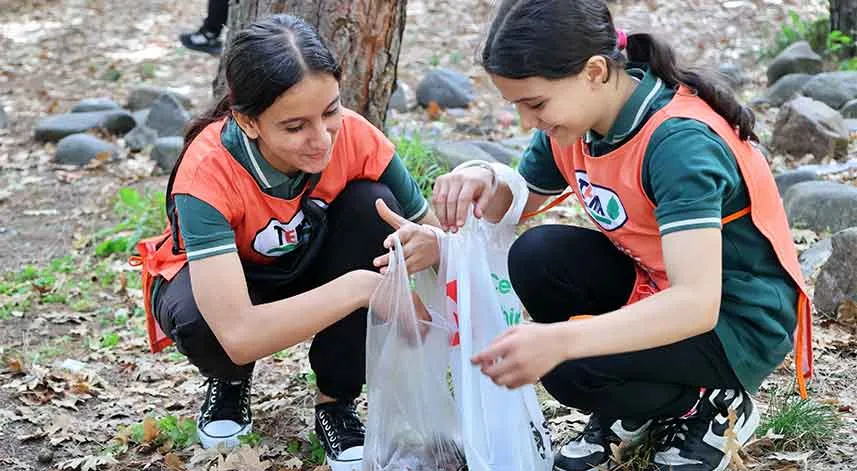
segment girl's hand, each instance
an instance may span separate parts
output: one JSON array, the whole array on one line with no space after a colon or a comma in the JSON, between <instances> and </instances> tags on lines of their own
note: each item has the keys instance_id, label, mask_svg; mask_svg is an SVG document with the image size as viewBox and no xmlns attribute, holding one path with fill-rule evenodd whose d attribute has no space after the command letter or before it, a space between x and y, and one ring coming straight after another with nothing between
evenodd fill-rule
<instances>
[{"instance_id":1,"label":"girl's hand","mask_svg":"<svg viewBox=\"0 0 857 471\"><path fill-rule=\"evenodd\" d=\"M509 328L502 334L485 350L472 358L472 363L480 366L482 372L491 378L494 383L511 389L538 382L542 377L562 362L566 360L564 346L568 340L563 337L561 329L565 323L556 324L523 324Z\"/></svg>"},{"instance_id":2,"label":"girl's hand","mask_svg":"<svg viewBox=\"0 0 857 471\"><path fill-rule=\"evenodd\" d=\"M464 225L469 205L475 202L474 211L474 216L478 218L483 217L484 212L496 189L496 177L490 169L484 167L475 166L463 168L438 178L435 184L432 197L432 203L436 214L444 230L455 232Z\"/></svg>"},{"instance_id":3,"label":"girl's hand","mask_svg":"<svg viewBox=\"0 0 857 471\"><path fill-rule=\"evenodd\" d=\"M439 263L440 257L440 250L436 234L433 230L407 220L389 209L382 199L377 199L376 208L380 217L395 229L395 233L401 241L408 273L416 273ZM389 254L384 254L373 261L374 266L380 268L381 273L387 273L389 262ZM384 247L388 249L392 246L392 235L384 241Z\"/></svg>"}]
</instances>

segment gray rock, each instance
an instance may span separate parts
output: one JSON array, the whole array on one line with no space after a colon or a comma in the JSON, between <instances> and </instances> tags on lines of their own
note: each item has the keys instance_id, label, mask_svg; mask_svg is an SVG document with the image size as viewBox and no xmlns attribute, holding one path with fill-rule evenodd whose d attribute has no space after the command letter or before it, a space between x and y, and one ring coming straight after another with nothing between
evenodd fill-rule
<instances>
[{"instance_id":1,"label":"gray rock","mask_svg":"<svg viewBox=\"0 0 857 471\"><path fill-rule=\"evenodd\" d=\"M124 136L124 139L128 148L133 151L137 152L142 150L147 146L154 144L158 138L158 133L154 130L149 128L144 125L139 125L130 132Z\"/></svg>"},{"instance_id":2,"label":"gray rock","mask_svg":"<svg viewBox=\"0 0 857 471\"><path fill-rule=\"evenodd\" d=\"M190 114L184 109L179 101L174 96L167 94L163 94L153 103L145 123L146 127L155 130L160 137L179 136L183 136L185 126L191 118Z\"/></svg>"},{"instance_id":3,"label":"gray rock","mask_svg":"<svg viewBox=\"0 0 857 471\"><path fill-rule=\"evenodd\" d=\"M813 170L820 176L830 175L844 172L853 169L857 169L857 159L852 159L845 162L839 162L827 164L810 164L802 166L801 169Z\"/></svg>"},{"instance_id":4,"label":"gray rock","mask_svg":"<svg viewBox=\"0 0 857 471\"><path fill-rule=\"evenodd\" d=\"M100 98L92 98L84 99L77 103L71 110L72 113L109 110L117 109L121 109L121 106L109 98L102 97Z\"/></svg>"},{"instance_id":5,"label":"gray rock","mask_svg":"<svg viewBox=\"0 0 857 471\"><path fill-rule=\"evenodd\" d=\"M147 119L150 112L150 108L143 109L132 112L132 114L138 126L145 125Z\"/></svg>"},{"instance_id":6,"label":"gray rock","mask_svg":"<svg viewBox=\"0 0 857 471\"><path fill-rule=\"evenodd\" d=\"M474 141L473 143L486 152L499 162L509 165L516 159L519 159L521 154L497 142L485 141Z\"/></svg>"},{"instance_id":7,"label":"gray rock","mask_svg":"<svg viewBox=\"0 0 857 471\"><path fill-rule=\"evenodd\" d=\"M841 303L849 299L857 301L857 272L854 268L857 263L857 226L835 233L832 238L832 251L830 256L822 267L816 282L814 294L814 304L821 313L834 314Z\"/></svg>"},{"instance_id":8,"label":"gray rock","mask_svg":"<svg viewBox=\"0 0 857 471\"><path fill-rule=\"evenodd\" d=\"M804 85L802 92L805 95L822 102L835 109L840 109L850 100L857 98L857 72L851 71L825 72L814 76Z\"/></svg>"},{"instance_id":9,"label":"gray rock","mask_svg":"<svg viewBox=\"0 0 857 471\"><path fill-rule=\"evenodd\" d=\"M436 102L441 108L465 108L474 100L473 87L469 78L457 72L441 68L437 68L429 72L419 84L416 94L418 103L423 106L427 106L432 102Z\"/></svg>"},{"instance_id":10,"label":"gray rock","mask_svg":"<svg viewBox=\"0 0 857 471\"><path fill-rule=\"evenodd\" d=\"M805 154L811 154L820 159L831 155L837 158L846 156L847 152L849 133L844 121L839 113L825 104L807 97L800 96L787 103L779 110L774 127L772 143L777 150L802 158Z\"/></svg>"},{"instance_id":11,"label":"gray rock","mask_svg":"<svg viewBox=\"0 0 857 471\"><path fill-rule=\"evenodd\" d=\"M505 146L520 152L522 152L527 149L531 141L531 137L520 137L516 138L512 138L503 140L500 142Z\"/></svg>"},{"instance_id":12,"label":"gray rock","mask_svg":"<svg viewBox=\"0 0 857 471\"><path fill-rule=\"evenodd\" d=\"M790 188L796 184L808 181L813 181L818 179L818 174L814 169L799 168L797 169L788 171L775 176L775 180L781 197L785 195L789 188Z\"/></svg>"},{"instance_id":13,"label":"gray rock","mask_svg":"<svg viewBox=\"0 0 857 471\"><path fill-rule=\"evenodd\" d=\"M786 193L784 197L784 205L791 225L812 230L816 232L836 232L851 227L857 226L857 187L841 183L825 181L810 181L793 185Z\"/></svg>"},{"instance_id":14,"label":"gray rock","mask_svg":"<svg viewBox=\"0 0 857 471\"><path fill-rule=\"evenodd\" d=\"M39 121L34 132L35 139L39 141L55 142L69 135L81 133L98 128L103 128L117 135L125 134L135 127L134 117L128 112L124 110L106 110L88 112L72 113L47 117Z\"/></svg>"},{"instance_id":15,"label":"gray rock","mask_svg":"<svg viewBox=\"0 0 857 471\"><path fill-rule=\"evenodd\" d=\"M801 93L801 91L806 84L812 77L810 74L789 74L779 79L773 86L769 88L765 96L757 100L778 107L782 105Z\"/></svg>"},{"instance_id":16,"label":"gray rock","mask_svg":"<svg viewBox=\"0 0 857 471\"><path fill-rule=\"evenodd\" d=\"M8 128L9 124L9 120L4 108L2 104L0 104L0 129L4 129Z\"/></svg>"},{"instance_id":17,"label":"gray rock","mask_svg":"<svg viewBox=\"0 0 857 471\"><path fill-rule=\"evenodd\" d=\"M818 270L830 257L832 249L832 245L831 238L826 238L816 242L800 254L799 259L802 273L805 279L814 279L815 275Z\"/></svg>"},{"instance_id":18,"label":"gray rock","mask_svg":"<svg viewBox=\"0 0 857 471\"><path fill-rule=\"evenodd\" d=\"M849 101L843 105L843 107L838 111L842 114L844 118L849 119L857 118L857 99Z\"/></svg>"},{"instance_id":19,"label":"gray rock","mask_svg":"<svg viewBox=\"0 0 857 471\"><path fill-rule=\"evenodd\" d=\"M455 167L466 161L473 160L482 160L490 162L496 161L492 155L471 141L463 142L442 142L434 144L431 146L435 154L448 165L450 169Z\"/></svg>"},{"instance_id":20,"label":"gray rock","mask_svg":"<svg viewBox=\"0 0 857 471\"><path fill-rule=\"evenodd\" d=\"M744 84L745 78L741 70L737 65L730 63L724 63L719 66L718 71L720 75L734 90L738 90Z\"/></svg>"},{"instance_id":21,"label":"gray rock","mask_svg":"<svg viewBox=\"0 0 857 471\"><path fill-rule=\"evenodd\" d=\"M176 162L183 147L184 141L182 137L172 136L158 138L151 155L152 159L156 161L159 167L165 171L171 171Z\"/></svg>"},{"instance_id":22,"label":"gray rock","mask_svg":"<svg viewBox=\"0 0 857 471\"><path fill-rule=\"evenodd\" d=\"M89 134L72 134L60 140L57 145L55 159L56 162L63 165L71 165L84 166L92 160L98 157L103 159L105 153L111 157L115 156L118 152L118 148L112 144L101 140Z\"/></svg>"},{"instance_id":23,"label":"gray rock","mask_svg":"<svg viewBox=\"0 0 857 471\"><path fill-rule=\"evenodd\" d=\"M410 88L405 82L397 81L395 90L390 99L389 108L401 113L406 113L415 106L411 98L412 92Z\"/></svg>"},{"instance_id":24,"label":"gray rock","mask_svg":"<svg viewBox=\"0 0 857 471\"><path fill-rule=\"evenodd\" d=\"M162 95L167 94L174 96L185 108L192 108L191 100L186 96L174 90L167 88L143 85L133 88L130 94L127 105L128 109L134 111L151 107L154 102Z\"/></svg>"},{"instance_id":25,"label":"gray rock","mask_svg":"<svg viewBox=\"0 0 857 471\"><path fill-rule=\"evenodd\" d=\"M778 81L783 76L794 73L799 73L816 74L822 72L823 62L821 56L814 52L808 42L804 41L800 41L791 45L781 52L772 62L767 70L768 86L772 85Z\"/></svg>"}]
</instances>

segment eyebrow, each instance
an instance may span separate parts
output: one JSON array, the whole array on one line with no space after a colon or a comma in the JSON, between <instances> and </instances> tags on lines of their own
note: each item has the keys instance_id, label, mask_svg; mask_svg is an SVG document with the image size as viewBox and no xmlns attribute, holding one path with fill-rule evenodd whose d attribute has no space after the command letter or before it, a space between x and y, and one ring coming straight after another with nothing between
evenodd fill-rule
<instances>
[{"instance_id":1,"label":"eyebrow","mask_svg":"<svg viewBox=\"0 0 857 471\"><path fill-rule=\"evenodd\" d=\"M289 119L278 122L278 125L283 125L291 123L298 121L306 121L309 119L306 117L294 117ZM341 95L337 95L324 109L327 110L341 99Z\"/></svg>"},{"instance_id":2,"label":"eyebrow","mask_svg":"<svg viewBox=\"0 0 857 471\"><path fill-rule=\"evenodd\" d=\"M533 101L543 98L540 96L536 96L532 97L528 97L522 98L510 102L514 104L523 102L528 101Z\"/></svg>"}]
</instances>

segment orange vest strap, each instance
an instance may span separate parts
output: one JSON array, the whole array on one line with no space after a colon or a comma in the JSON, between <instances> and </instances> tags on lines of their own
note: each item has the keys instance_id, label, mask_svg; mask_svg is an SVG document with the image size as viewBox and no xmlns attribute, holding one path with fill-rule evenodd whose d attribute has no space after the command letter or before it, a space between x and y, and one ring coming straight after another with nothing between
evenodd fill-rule
<instances>
[{"instance_id":1,"label":"orange vest strap","mask_svg":"<svg viewBox=\"0 0 857 471\"><path fill-rule=\"evenodd\" d=\"M807 340L806 337L809 333L806 330L805 322L811 323L811 320L807 321L806 316L811 315L807 310L806 294L800 292L798 302L797 331L795 337L795 370L797 383L800 395L802 399L807 399L808 395L806 382L807 376L811 375L811 366L808 372L804 370L804 365L808 360L805 356L804 346L811 345L811 339ZM811 350L810 352L810 360L811 358Z\"/></svg>"},{"instance_id":2,"label":"orange vest strap","mask_svg":"<svg viewBox=\"0 0 857 471\"><path fill-rule=\"evenodd\" d=\"M752 207L748 206L734 213L733 213L722 218L721 222L724 225L734 221L750 213Z\"/></svg>"},{"instance_id":3,"label":"orange vest strap","mask_svg":"<svg viewBox=\"0 0 857 471\"><path fill-rule=\"evenodd\" d=\"M535 211L523 214L521 219L524 220L544 213L556 206L560 204L573 194L573 191L569 191L554 199L554 200L545 206Z\"/></svg>"}]
</instances>

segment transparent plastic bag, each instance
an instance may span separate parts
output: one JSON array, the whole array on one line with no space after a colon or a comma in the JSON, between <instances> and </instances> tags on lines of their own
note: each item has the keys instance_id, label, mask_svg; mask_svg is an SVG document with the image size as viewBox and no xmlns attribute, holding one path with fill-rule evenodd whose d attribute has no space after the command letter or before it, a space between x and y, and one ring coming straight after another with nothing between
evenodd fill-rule
<instances>
[{"instance_id":1,"label":"transparent plastic bag","mask_svg":"<svg viewBox=\"0 0 857 471\"><path fill-rule=\"evenodd\" d=\"M534 388L531 384L511 390L497 385L469 361L472 357L486 348L507 328L522 321L522 306L510 284L507 265L508 252L514 237L514 223L509 221L493 224L470 217L460 232L446 236L442 248L441 273L444 277L450 309L458 325L457 335L453 335L453 349L451 357L454 389L466 458L470 471L548 471L554 467L550 439Z\"/></svg>"},{"instance_id":2,"label":"transparent plastic bag","mask_svg":"<svg viewBox=\"0 0 857 471\"><path fill-rule=\"evenodd\" d=\"M447 381L449 350L449 332L442 319L442 313L433 313L431 322L420 320L417 317L400 241L396 237L390 255L389 271L373 295L370 304L368 319L366 356L368 399L368 420L363 462L363 471L458 471L464 464L455 407Z\"/></svg>"}]
</instances>

